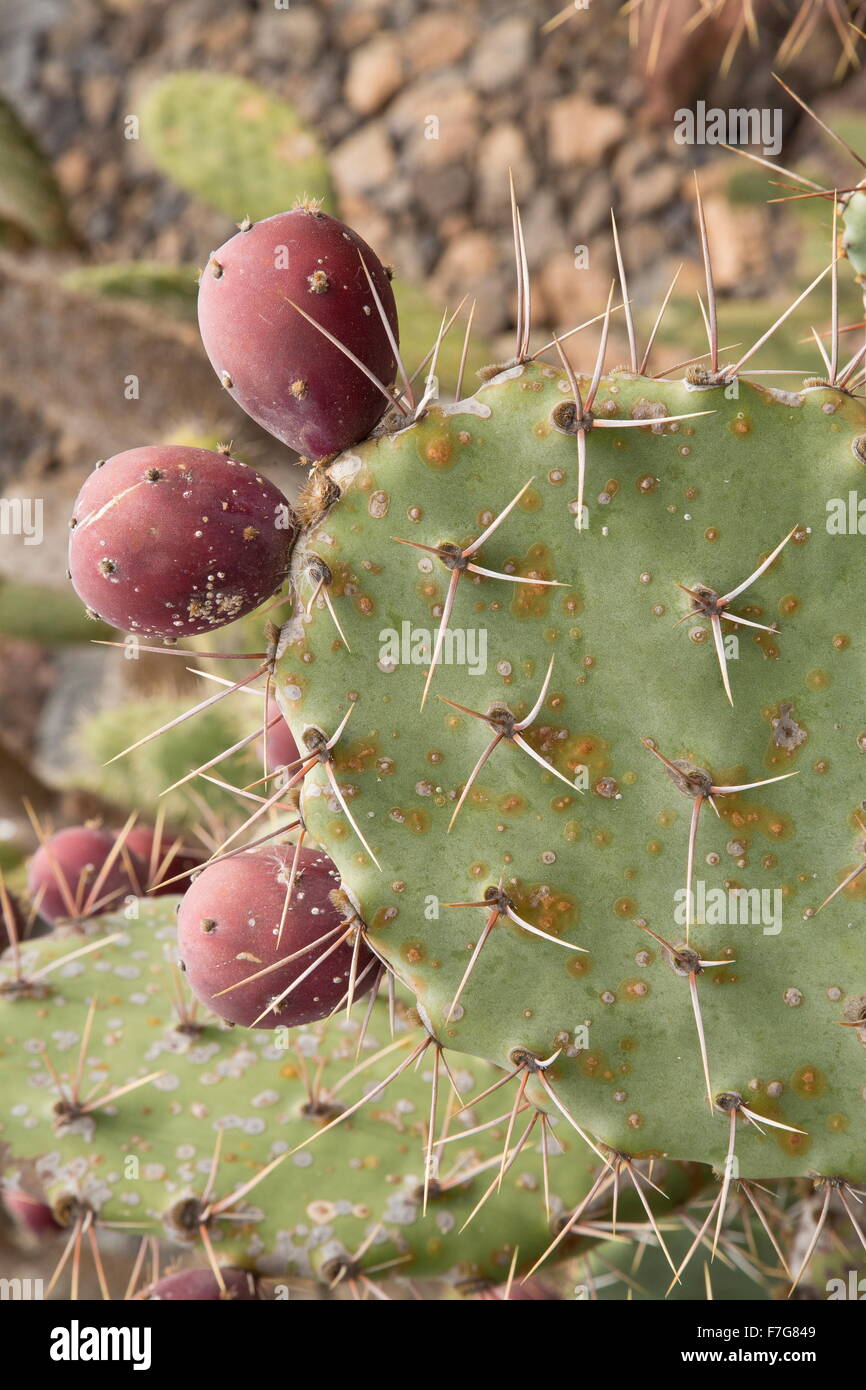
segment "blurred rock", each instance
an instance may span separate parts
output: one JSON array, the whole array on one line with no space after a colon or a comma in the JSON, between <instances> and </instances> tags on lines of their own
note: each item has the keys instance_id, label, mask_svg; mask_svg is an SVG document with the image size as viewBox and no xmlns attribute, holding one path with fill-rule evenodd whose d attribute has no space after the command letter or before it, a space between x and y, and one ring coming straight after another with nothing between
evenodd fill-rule
<instances>
[{"instance_id":1,"label":"blurred rock","mask_svg":"<svg viewBox=\"0 0 866 1390\"><path fill-rule=\"evenodd\" d=\"M62 189L68 198L74 199L87 189L91 179L91 162L86 152L80 148L72 147L67 150L55 162L55 170Z\"/></svg>"},{"instance_id":2,"label":"blurred rock","mask_svg":"<svg viewBox=\"0 0 866 1390\"><path fill-rule=\"evenodd\" d=\"M649 266L655 265L664 258L669 240L664 228L658 225L642 222L620 233L621 245L629 279L629 289L632 294L639 273Z\"/></svg>"},{"instance_id":3,"label":"blurred rock","mask_svg":"<svg viewBox=\"0 0 866 1390\"><path fill-rule=\"evenodd\" d=\"M325 16L312 5L294 5L289 8L280 10L262 7L255 21L254 48L257 58L271 64L290 67L295 70L309 68L318 58L325 41Z\"/></svg>"},{"instance_id":4,"label":"blurred rock","mask_svg":"<svg viewBox=\"0 0 866 1390\"><path fill-rule=\"evenodd\" d=\"M381 0L366 0L364 5L342 6L339 14L335 17L341 43L345 48L354 48L375 33L381 26L383 17L389 7Z\"/></svg>"},{"instance_id":5,"label":"blurred rock","mask_svg":"<svg viewBox=\"0 0 866 1390\"><path fill-rule=\"evenodd\" d=\"M341 198L341 213L346 220L368 244L377 248L377 252L387 260L393 259L391 225L378 203L378 199L345 191Z\"/></svg>"},{"instance_id":6,"label":"blurred rock","mask_svg":"<svg viewBox=\"0 0 866 1390\"><path fill-rule=\"evenodd\" d=\"M483 93L491 93L516 83L525 74L532 48L532 41L536 28L534 21L528 16L515 15L495 25L483 29L474 48L470 72L472 84Z\"/></svg>"},{"instance_id":7,"label":"blurred rock","mask_svg":"<svg viewBox=\"0 0 866 1390\"><path fill-rule=\"evenodd\" d=\"M112 74L101 72L86 76L82 83L82 101L87 119L96 125L105 125L113 114L117 103L119 87L116 79Z\"/></svg>"},{"instance_id":8,"label":"blurred rock","mask_svg":"<svg viewBox=\"0 0 866 1390\"><path fill-rule=\"evenodd\" d=\"M513 175L517 193L522 202L528 199L535 185L535 170L525 135L515 122L493 126L479 142L477 158L478 184L478 207L486 217L497 221L505 212L510 216L509 170Z\"/></svg>"},{"instance_id":9,"label":"blurred rock","mask_svg":"<svg viewBox=\"0 0 866 1390\"><path fill-rule=\"evenodd\" d=\"M396 36L386 33L372 39L353 53L350 60L344 87L347 100L353 110L363 115L369 115L380 110L402 85L404 72L401 46Z\"/></svg>"},{"instance_id":10,"label":"blurred rock","mask_svg":"<svg viewBox=\"0 0 866 1390\"><path fill-rule=\"evenodd\" d=\"M610 226L610 213L615 200L612 182L606 169L588 171L578 184L568 223L576 243L585 243L587 239Z\"/></svg>"},{"instance_id":11,"label":"blurred rock","mask_svg":"<svg viewBox=\"0 0 866 1390\"><path fill-rule=\"evenodd\" d=\"M511 319L510 293L513 285L513 274L510 280L500 274L501 256L496 240L485 232L469 231L452 240L435 268L432 277L433 292L445 302L455 303L466 294L477 298L475 322L481 334L491 334L503 329Z\"/></svg>"},{"instance_id":12,"label":"blurred rock","mask_svg":"<svg viewBox=\"0 0 866 1390\"><path fill-rule=\"evenodd\" d=\"M557 199L551 190L544 188L536 191L522 206L522 220L530 270L536 271L543 266L550 257L569 248L571 244Z\"/></svg>"},{"instance_id":13,"label":"blurred rock","mask_svg":"<svg viewBox=\"0 0 866 1390\"><path fill-rule=\"evenodd\" d=\"M396 164L393 149L384 125L379 120L367 124L336 147L331 153L331 171L338 195L347 196L370 191L385 184L395 174Z\"/></svg>"},{"instance_id":14,"label":"blurred rock","mask_svg":"<svg viewBox=\"0 0 866 1390\"><path fill-rule=\"evenodd\" d=\"M567 252L551 257L541 270L538 278L542 304L540 308L547 322L562 330L567 330L603 311L606 302L611 281L609 268L593 257L586 268L576 268L574 255Z\"/></svg>"},{"instance_id":15,"label":"blurred rock","mask_svg":"<svg viewBox=\"0 0 866 1390\"><path fill-rule=\"evenodd\" d=\"M657 142L650 137L639 136L631 139L622 149L614 161L613 170L617 193L617 207L622 209L623 217L638 219L666 207L678 193L683 177L682 166L660 156Z\"/></svg>"},{"instance_id":16,"label":"blurred rock","mask_svg":"<svg viewBox=\"0 0 866 1390\"><path fill-rule=\"evenodd\" d=\"M554 162L561 165L583 164L598 165L624 137L628 126L626 114L617 107L609 105L597 105L579 94L558 100L551 108L548 117L548 150Z\"/></svg>"},{"instance_id":17,"label":"blurred rock","mask_svg":"<svg viewBox=\"0 0 866 1390\"><path fill-rule=\"evenodd\" d=\"M403 143L402 162L408 176L418 184L428 168L454 163L470 157L476 146L480 135L481 103L477 93L466 87L457 73L451 72L432 79L418 81L395 98L384 117L390 130Z\"/></svg>"},{"instance_id":18,"label":"blurred rock","mask_svg":"<svg viewBox=\"0 0 866 1390\"><path fill-rule=\"evenodd\" d=\"M468 15L450 9L446 12L421 14L406 30L403 37L404 52L414 74L440 69L457 62L463 57L472 43L476 30Z\"/></svg>"},{"instance_id":19,"label":"blurred rock","mask_svg":"<svg viewBox=\"0 0 866 1390\"><path fill-rule=\"evenodd\" d=\"M468 205L473 189L473 180L470 170L460 162L433 169L419 185L417 192L417 200L436 222L441 224L442 219Z\"/></svg>"},{"instance_id":20,"label":"blurred rock","mask_svg":"<svg viewBox=\"0 0 866 1390\"><path fill-rule=\"evenodd\" d=\"M768 258L774 254L768 208L764 207L732 206L722 189L713 191L702 185L702 194L709 238L712 249L714 283L720 292L754 293L756 288L766 281Z\"/></svg>"}]
</instances>

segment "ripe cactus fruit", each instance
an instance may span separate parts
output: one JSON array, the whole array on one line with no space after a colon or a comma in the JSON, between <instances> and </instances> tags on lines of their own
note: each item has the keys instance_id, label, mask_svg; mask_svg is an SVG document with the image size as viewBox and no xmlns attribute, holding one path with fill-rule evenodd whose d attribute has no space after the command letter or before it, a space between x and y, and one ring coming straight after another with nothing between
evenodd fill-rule
<instances>
[{"instance_id":1,"label":"ripe cactus fruit","mask_svg":"<svg viewBox=\"0 0 866 1390\"><path fill-rule=\"evenodd\" d=\"M251 611L276 591L284 578L294 527L290 506L280 490L253 469L222 454L192 447L167 445L135 448L105 461L88 477L74 505L68 561L73 585L87 606L115 626L142 636L172 638L214 630Z\"/></svg>"},{"instance_id":2,"label":"ripe cactus fruit","mask_svg":"<svg viewBox=\"0 0 866 1390\"><path fill-rule=\"evenodd\" d=\"M339 902L339 877L330 859L318 850L280 847L239 855L205 867L185 894L178 916L178 946L188 981L196 997L226 1020L252 1028L296 1027L329 1016L349 997L366 995L376 978L376 962L352 921L350 904Z\"/></svg>"},{"instance_id":3,"label":"ripe cactus fruit","mask_svg":"<svg viewBox=\"0 0 866 1390\"><path fill-rule=\"evenodd\" d=\"M48 1205L30 1196L24 1191L4 1186L0 1191L0 1198L4 1209L18 1228L36 1240L56 1234L61 1228Z\"/></svg>"},{"instance_id":4,"label":"ripe cactus fruit","mask_svg":"<svg viewBox=\"0 0 866 1390\"><path fill-rule=\"evenodd\" d=\"M140 1297L156 1301L254 1301L258 1296L255 1278L246 1270L222 1266L217 1273L205 1266L173 1271L150 1285Z\"/></svg>"},{"instance_id":5,"label":"ripe cactus fruit","mask_svg":"<svg viewBox=\"0 0 866 1390\"><path fill-rule=\"evenodd\" d=\"M365 438L387 410L397 366L395 348L398 336L396 309L387 273L371 248L345 224L308 204L256 223L235 235L211 256L201 278L198 311L201 336L210 361L232 397L257 423L301 454L318 460Z\"/></svg>"},{"instance_id":6,"label":"ripe cactus fruit","mask_svg":"<svg viewBox=\"0 0 866 1390\"><path fill-rule=\"evenodd\" d=\"M107 831L82 826L64 829L44 841L31 860L28 869L29 891L45 921L51 923L82 920L116 910L126 896L140 894L146 881L146 865L124 842Z\"/></svg>"}]
</instances>

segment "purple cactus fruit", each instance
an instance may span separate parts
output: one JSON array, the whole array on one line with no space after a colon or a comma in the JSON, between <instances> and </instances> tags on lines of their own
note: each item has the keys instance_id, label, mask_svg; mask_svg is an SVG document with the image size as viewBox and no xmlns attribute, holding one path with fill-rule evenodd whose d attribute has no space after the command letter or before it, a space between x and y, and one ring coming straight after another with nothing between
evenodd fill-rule
<instances>
[{"instance_id":1,"label":"purple cactus fruit","mask_svg":"<svg viewBox=\"0 0 866 1390\"><path fill-rule=\"evenodd\" d=\"M125 842L128 848L145 866L145 875L142 886L152 895L159 896L184 892L184 882L170 883L158 888L153 885L189 872L202 864L207 856L204 851L183 843L174 848L178 837L164 830L158 838L155 828L138 824L128 832Z\"/></svg>"},{"instance_id":2,"label":"purple cactus fruit","mask_svg":"<svg viewBox=\"0 0 866 1390\"><path fill-rule=\"evenodd\" d=\"M130 873L122 853L117 854L103 877L102 871L115 845L115 838L110 832L86 827L67 828L50 837L31 859L28 871L28 882L31 895L37 902L40 915L48 922L90 917L117 910L127 895L139 895L143 890L146 877L146 866L134 853L127 851Z\"/></svg>"},{"instance_id":3,"label":"purple cactus fruit","mask_svg":"<svg viewBox=\"0 0 866 1390\"><path fill-rule=\"evenodd\" d=\"M321 851L302 848L289 909L285 908L294 850L292 845L242 854L206 867L184 895L178 915L179 951L191 989L202 1002L228 1021L248 1027L292 1027L326 1017L339 1006L349 990L353 956L352 939L340 941L346 929L344 912L331 901L330 894L339 887L339 875L331 860ZM357 952L355 996L359 997L369 990L375 977L374 957L362 941ZM281 1001L282 992L296 985Z\"/></svg>"},{"instance_id":4,"label":"purple cactus fruit","mask_svg":"<svg viewBox=\"0 0 866 1390\"><path fill-rule=\"evenodd\" d=\"M206 353L227 390L250 417L279 439L302 454L317 460L365 439L389 405L383 391L318 328L308 321L306 314L349 350L384 388L390 388L396 374L397 360L364 268L368 272L396 343L398 336L396 308L387 273L372 249L344 223L312 208L300 207L262 221L236 234L213 254L201 277L198 304L199 326Z\"/></svg>"},{"instance_id":5,"label":"purple cactus fruit","mask_svg":"<svg viewBox=\"0 0 866 1390\"><path fill-rule=\"evenodd\" d=\"M267 727L266 758L267 772L272 773L298 761L301 755L293 735L273 694L269 692L266 715Z\"/></svg>"},{"instance_id":6,"label":"purple cactus fruit","mask_svg":"<svg viewBox=\"0 0 866 1390\"><path fill-rule=\"evenodd\" d=\"M148 1287L141 1297L147 1300L172 1301L213 1301L256 1300L258 1296L255 1277L248 1271L227 1265L219 1270L225 1288L221 1288L213 1271L207 1267L202 1267L178 1270L163 1277Z\"/></svg>"},{"instance_id":7,"label":"purple cactus fruit","mask_svg":"<svg viewBox=\"0 0 866 1390\"><path fill-rule=\"evenodd\" d=\"M116 455L95 469L83 486L74 505L68 565L74 588L89 609L114 626L144 637L176 638L216 629L250 612L276 591L285 577L295 529L292 511L281 491L255 470L223 454L185 446L145 446Z\"/></svg>"},{"instance_id":8,"label":"purple cactus fruit","mask_svg":"<svg viewBox=\"0 0 866 1390\"><path fill-rule=\"evenodd\" d=\"M17 1227L32 1236L38 1238L54 1234L62 1229L56 1220L51 1209L47 1204L19 1189L4 1187L2 1191L2 1204L7 1213Z\"/></svg>"}]
</instances>

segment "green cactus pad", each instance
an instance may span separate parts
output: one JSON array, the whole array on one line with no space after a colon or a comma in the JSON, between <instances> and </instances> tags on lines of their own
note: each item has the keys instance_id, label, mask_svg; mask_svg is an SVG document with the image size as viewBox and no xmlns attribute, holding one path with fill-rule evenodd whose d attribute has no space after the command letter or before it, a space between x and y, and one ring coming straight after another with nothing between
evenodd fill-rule
<instances>
[{"instance_id":1,"label":"green cactus pad","mask_svg":"<svg viewBox=\"0 0 866 1390\"><path fill-rule=\"evenodd\" d=\"M543 1160L533 1138L506 1173L501 1188L457 1239L457 1233L496 1174L507 1128L505 1122L443 1146L425 1217L422 1198L426 1129L431 1105L432 1050L348 1119L307 1143L333 1116L332 1110L310 1117L304 1075L318 1077L319 1096L348 1108L381 1081L426 1038L401 1012L392 1043L385 1004L376 1003L360 1055L364 1068L353 1078L362 1012L298 1030L250 1031L229 1028L211 1015L199 1015L197 1032L181 1031L172 999L186 988L171 972L176 957L175 899L130 901L125 912L100 919L98 934L58 934L27 945L22 952L22 977L60 960L31 990L17 990L11 953L0 962L1 1074L6 1103L0 1129L6 1182L40 1194L69 1222L82 1205L94 1209L97 1231L119 1225L133 1236L153 1235L165 1242L166 1259L204 1258L194 1229L185 1238L177 1217L206 1188L219 1131L223 1137L211 1198L225 1199L280 1155L288 1156L231 1210L249 1219L213 1219L208 1232L218 1260L274 1275L319 1276L329 1260L350 1255L380 1226L362 1262L364 1268L399 1259L391 1274L451 1281L505 1278L517 1247L521 1269L532 1262L552 1239L544 1202ZM554 1221L586 1195L593 1178L593 1158L562 1122L549 1142L550 1213ZM77 1071L90 1006L97 1002L82 1070L81 1095L108 1095L156 1072L160 1076L119 1096L112 1105L59 1126L54 1108L59 1097L44 1055L68 1087ZM460 1113L452 1100L449 1135L475 1129L507 1109L500 1092ZM498 1073L481 1061L451 1067L462 1101L470 1101L495 1080ZM436 1132L440 1138L448 1101L446 1075L442 1069Z\"/></svg>"},{"instance_id":2,"label":"green cactus pad","mask_svg":"<svg viewBox=\"0 0 866 1390\"><path fill-rule=\"evenodd\" d=\"M197 272L193 266L176 266L159 262L118 262L101 265L77 267L64 273L61 278L64 288L86 295L143 303L157 311L185 320L194 321L196 316L197 286Z\"/></svg>"},{"instance_id":3,"label":"green cactus pad","mask_svg":"<svg viewBox=\"0 0 866 1390\"><path fill-rule=\"evenodd\" d=\"M182 789L164 795L166 789L184 777L191 767L202 765L255 730L261 723L260 708L250 700L229 708L227 701L203 712L196 719L181 724L117 761L112 761L135 739L185 713L191 701L165 697L126 701L122 704L96 711L81 722L75 736L83 758L76 781L112 803L136 809L142 817L153 816L162 804L174 824L194 824L199 814ZM258 765L252 746L222 761L216 772L240 781L254 779ZM210 806L224 814L237 812L237 797L209 783L202 783L201 794ZM213 693L210 683L202 682L201 700Z\"/></svg>"},{"instance_id":4,"label":"green cactus pad","mask_svg":"<svg viewBox=\"0 0 866 1390\"><path fill-rule=\"evenodd\" d=\"M299 197L320 198L330 207L331 197L329 173L316 136L304 125L293 108L250 81L230 75L188 71L165 76L148 91L141 115L141 140L159 169L185 190L236 221L246 216L256 221L286 207Z\"/></svg>"},{"instance_id":5,"label":"green cactus pad","mask_svg":"<svg viewBox=\"0 0 866 1390\"><path fill-rule=\"evenodd\" d=\"M65 202L50 162L9 103L0 98L0 230L0 241L6 241L9 227L14 229L28 241L52 248L74 245L76 238L68 219Z\"/></svg>"},{"instance_id":6,"label":"green cactus pad","mask_svg":"<svg viewBox=\"0 0 866 1390\"><path fill-rule=\"evenodd\" d=\"M79 600L71 592L0 578L0 634L52 646L112 639L116 631L101 620L88 617Z\"/></svg>"},{"instance_id":7,"label":"green cactus pad","mask_svg":"<svg viewBox=\"0 0 866 1390\"><path fill-rule=\"evenodd\" d=\"M568 432L570 389L560 370L532 362L504 370L465 402L430 410L415 425L348 450L328 469L343 495L295 546L294 579L305 599L312 556L331 570L330 596L349 651L322 602L284 627L278 694L298 739L312 725L331 735L352 704L356 708L334 751L332 770L379 869L335 800L320 762L303 783L304 816L359 903L371 942L409 989L442 1044L512 1070L531 1060L529 1095L555 1114L549 1092L590 1135L619 1152L699 1160L722 1168L735 1129L735 1174L760 1177L817 1173L861 1180L866 1176L866 1029L836 1025L860 1019L866 978L859 924L860 879L816 916L816 908L864 856L855 818L866 788L866 734L858 493L866 480L866 409L839 389L771 390L744 380L727 385L661 381L621 372L604 377L593 409L597 420L647 421L643 428L594 428L588 436L587 525L578 531L575 434ZM699 816L694 878L723 903L726 925L693 924L689 941L710 966L695 981L706 1032L712 1098L735 1093L736 1121L707 1098L688 981L638 921L678 948L687 932L674 913L683 886L693 805L642 739L668 757L706 770L714 786L740 785L796 772L788 781L716 798ZM520 502L482 548L481 564L526 583L462 574L450 624L455 646L436 671L424 709L425 654L411 648L416 628L436 634L451 572L436 555L394 541L466 547L528 483ZM525 736L536 753L585 792L569 787L507 739L488 758L449 833L458 797L496 729L438 698L485 714L499 702L524 717L538 698L551 657L556 659L546 700ZM723 622L734 707L727 701L709 623L679 586L707 585L722 595L741 585L793 530L780 555L729 608L772 632ZM499 916L450 1020L448 1011L488 917L482 908L447 906L481 899L501 881L518 916L589 954L564 949ZM474 675L459 645L485 635L488 648ZM738 889L768 890L765 900L730 897ZM532 587L533 577L559 581L565 588ZM697 411L714 413L676 423L665 418ZM770 1121L759 1131L740 1106Z\"/></svg>"}]
</instances>

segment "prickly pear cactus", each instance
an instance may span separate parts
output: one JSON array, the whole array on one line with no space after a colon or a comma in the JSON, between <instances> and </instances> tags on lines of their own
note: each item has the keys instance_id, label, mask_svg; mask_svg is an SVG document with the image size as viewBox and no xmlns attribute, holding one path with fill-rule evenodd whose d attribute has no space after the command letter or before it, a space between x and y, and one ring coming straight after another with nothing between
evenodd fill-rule
<instances>
[{"instance_id":1,"label":"prickly pear cactus","mask_svg":"<svg viewBox=\"0 0 866 1390\"><path fill-rule=\"evenodd\" d=\"M331 199L328 169L316 135L305 126L292 106L274 97L256 83L228 74L188 71L166 75L149 90L142 110L141 129L143 144L159 168L183 188L231 217L264 218L296 197L308 196Z\"/></svg>"},{"instance_id":2,"label":"prickly pear cactus","mask_svg":"<svg viewBox=\"0 0 866 1390\"><path fill-rule=\"evenodd\" d=\"M456 1282L535 1266L572 1240L616 1236L619 1184L677 1280L714 1221L714 1256L731 1206L755 1215L786 1278L800 1284L828 1220L866 1176L866 976L850 913L864 891L863 717L858 548L866 435L860 354L840 368L836 331L823 375L766 387L741 371L810 291L732 365L720 364L711 260L698 199L707 282L709 363L648 375L628 314L629 366L605 370L613 291L592 375L576 375L555 338L561 368L530 355L528 271L516 199L513 206L519 285L516 355L483 371L477 393L463 397L466 339L453 404L439 403L436 370L445 319L417 402L403 360L385 269L353 232L309 203L240 231L211 257L198 294L202 334L217 375L251 415L294 447L321 451L275 557L264 502L238 568L236 612L276 611L288 578L294 607L267 621L263 650L196 650L198 659L251 662L240 678L163 727L173 735L189 717L242 690L259 695L265 724L274 694L291 731L285 767L264 753L264 777L218 788L243 802L244 822L210 838L211 855L181 914L178 943L192 991L213 1012L253 1025L240 1047L203 1059L209 1074L234 1080L221 1130L250 1114L254 1097L274 1094L275 1124L246 1128L240 1180L225 1197L190 1190L196 1174L219 1170L184 1127L199 1105L196 1041L171 1052L170 1077L140 1081L170 1028L159 1014L151 1048L114 1003L131 1089L147 1142L172 1144L152 1192L139 1192L148 1220L164 1226L177 1202L209 1253L219 1230L222 1264L290 1267L309 1230L311 1200L377 1214L385 1237L328 1228L353 1272L370 1250ZM174 645L183 625L162 612L168 575L172 609L197 615L199 580L158 491L145 498L155 540L140 574L136 527L117 530L130 453L105 465L92 524L115 529L109 566L86 531L72 578L82 597L106 576L127 575L120 622ZM343 989L350 1016L394 978L413 995L415 1032L330 1083L335 1021L291 1034L280 1022L325 1017ZM467 1069L494 1109L465 1135L479 1154L444 1181L440 1070ZM322 1054L323 1083L350 1108L309 1134L310 1115L283 1102L278 1038ZM792 1265L749 1179L807 1179L816 1218ZM225 581L241 465L211 456L210 525L207 582ZM550 1190L550 1133L569 1139L554 1221L498 1208L495 1239L480 1220L497 1188ZM694 1164L711 1166L717 1179L674 1256L655 1221L656 1202L687 1198ZM440 1247L442 1196L473 1217L453 1248ZM430 1211L398 1239L391 1198L422 1203L425 1171ZM68 1089L56 1123L69 1132L91 1119ZM222 1227L241 1200L262 1198L261 1220ZM121 1170L121 1151L100 1138L99 1179ZM23 1152L45 1155L45 1107ZM13 980L6 1002L16 1016L35 1000ZM346 1197L339 1179L356 1164L366 1179ZM220 758L209 756L173 786L207 775ZM109 1184L98 1211L111 1216L122 1200ZM490 1168L493 1176L478 1195L463 1184ZM314 1140L319 1168L295 1172ZM183 465L168 447L156 478ZM335 1179L326 1199L314 1182L322 1170ZM236 1074L259 1059L266 1081ZM432 1067L416 1095L412 1066ZM623 306L631 303L617 240ZM264 585L256 557L278 567ZM138 983L127 1004L151 1004ZM838 324L836 258L830 282ZM367 1189L368 1168L387 1184ZM169 1086L168 1110L152 1100Z\"/></svg>"},{"instance_id":3,"label":"prickly pear cactus","mask_svg":"<svg viewBox=\"0 0 866 1390\"><path fill-rule=\"evenodd\" d=\"M866 460L866 412L860 400L829 386L777 391L725 372L672 382L618 370L602 377L589 421L580 422L572 383L555 367L525 360L498 372L469 399L428 409L415 423L350 449L330 463L317 489L331 504L295 543L293 578L300 593L323 571L344 641L322 600L283 628L277 693L299 743L315 750L354 711L330 758L314 757L302 788L303 815L358 902L370 943L417 997L420 1013L442 1044L516 1072L538 1105L567 1113L593 1142L622 1153L702 1160L737 1176L816 1174L852 1180L866 1177L865 1028L848 1026L864 1016L866 977L852 913L863 891L859 879L819 914L815 910L864 855L856 814L863 798L862 642L857 496ZM579 511L577 427L585 443L587 515ZM326 771L333 772L365 843L335 801Z\"/></svg>"},{"instance_id":4,"label":"prickly pear cactus","mask_svg":"<svg viewBox=\"0 0 866 1390\"><path fill-rule=\"evenodd\" d=\"M25 244L33 243L50 248L73 247L78 239L70 224L62 192L49 160L11 105L4 98L0 103L0 242L15 247L20 237Z\"/></svg>"},{"instance_id":5,"label":"prickly pear cactus","mask_svg":"<svg viewBox=\"0 0 866 1390\"><path fill-rule=\"evenodd\" d=\"M91 1221L97 1233L114 1229L161 1240L167 1261L213 1255L220 1266L238 1265L264 1275L333 1278L332 1262L350 1262L363 1245L357 1278L386 1264L389 1273L414 1278L503 1279L518 1248L522 1267L540 1253L551 1237L544 1197L543 1156L534 1143L525 1146L506 1173L500 1191L457 1236L498 1170L506 1122L479 1130L504 1109L498 1094L461 1110L497 1078L485 1063L462 1061L452 1071L459 1098L439 1092L438 1140L447 1107L450 1135L424 1205L425 1136L429 1116L432 1057L407 1070L383 1093L375 1089L426 1037L401 1011L392 1040L386 1005L376 1003L365 1038L359 1020L339 1019L279 1034L233 1029L195 1008L176 968L176 898L132 901L123 912L87 925L87 934L62 932L22 947L19 971L11 951L0 962L2 1053L4 1183L47 1202L64 1227ZM569 1210L591 1188L593 1157L562 1124L546 1149L552 1219ZM367 1105L335 1124L365 1093L373 1093Z\"/></svg>"}]
</instances>

